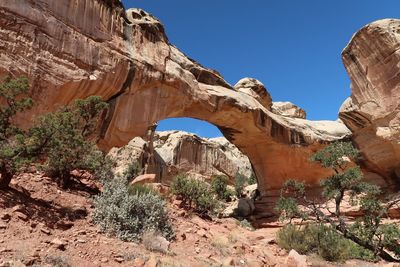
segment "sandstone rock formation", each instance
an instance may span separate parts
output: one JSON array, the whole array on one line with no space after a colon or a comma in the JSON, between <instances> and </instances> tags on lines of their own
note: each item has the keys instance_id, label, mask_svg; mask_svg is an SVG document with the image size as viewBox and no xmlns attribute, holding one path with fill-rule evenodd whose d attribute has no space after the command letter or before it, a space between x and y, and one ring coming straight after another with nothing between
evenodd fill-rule
<instances>
[{"instance_id":1,"label":"sandstone rock formation","mask_svg":"<svg viewBox=\"0 0 400 267\"><path fill-rule=\"evenodd\" d=\"M352 95L343 104L340 110L340 117L347 126L353 133L353 139L363 155L366 167L372 171L386 178L387 182L400 182L400 115L399 111L400 95L400 19L386 19L374 22L364 27L354 35L342 54L343 61L351 80Z\"/></svg>"},{"instance_id":2,"label":"sandstone rock formation","mask_svg":"<svg viewBox=\"0 0 400 267\"><path fill-rule=\"evenodd\" d=\"M254 98L262 105L268 110L271 111L272 101L272 99L270 95L264 85L259 81L253 78L244 78L240 80L234 85L234 89L240 92L242 92L251 96Z\"/></svg>"},{"instance_id":3,"label":"sandstone rock formation","mask_svg":"<svg viewBox=\"0 0 400 267\"><path fill-rule=\"evenodd\" d=\"M272 105L272 112L279 115L291 117L295 118L306 119L306 112L301 108L297 106L290 102L273 102Z\"/></svg>"},{"instance_id":4,"label":"sandstone rock formation","mask_svg":"<svg viewBox=\"0 0 400 267\"><path fill-rule=\"evenodd\" d=\"M293 178L315 184L330 172L308 161L309 156L326 143L348 137L351 133L341 122L333 121L314 122L277 115L269 110L267 93L259 92L260 86L254 87L245 83L243 87L252 89L260 98L233 88L215 71L207 69L187 57L175 47L169 43L161 23L143 10L135 9L126 10L118 0L41 0L37 1L19 0L1 0L0 7L0 74L27 75L33 87L33 96L39 106L29 114L35 115L54 109L59 105L94 94L101 96L110 103L110 111L104 119L100 134L100 145L105 149L123 145L136 136L143 136L149 126L162 119L174 117L190 117L207 121L219 127L225 137L249 158L258 178L260 191L265 196L269 190L280 188L285 179ZM29 115L20 119L29 124Z\"/></svg>"},{"instance_id":5,"label":"sandstone rock formation","mask_svg":"<svg viewBox=\"0 0 400 267\"><path fill-rule=\"evenodd\" d=\"M136 137L131 140L128 144L120 148L114 147L109 151L108 156L114 160L116 164L114 170L115 174L120 176L124 174L128 167L131 163L138 162L141 168L143 166L142 161L143 163L143 156L147 143L140 137Z\"/></svg>"},{"instance_id":6,"label":"sandstone rock formation","mask_svg":"<svg viewBox=\"0 0 400 267\"><path fill-rule=\"evenodd\" d=\"M153 143L154 151L150 152L154 155L154 163L149 168L148 173L154 172L157 176L155 180L163 183L168 184L174 176L185 173L186 174L208 180L215 175L227 175L233 185L236 173L241 173L249 178L252 172L252 168L248 158L244 155L233 145L223 137L210 139L198 137L197 135L180 131L166 131L164 132L156 132L154 136ZM144 157L146 143L141 137L136 137L125 146L120 148L113 148L108 154L116 161L117 165L115 170L117 174L122 174L127 168L130 163L138 161L141 166L145 166Z\"/></svg>"}]
</instances>

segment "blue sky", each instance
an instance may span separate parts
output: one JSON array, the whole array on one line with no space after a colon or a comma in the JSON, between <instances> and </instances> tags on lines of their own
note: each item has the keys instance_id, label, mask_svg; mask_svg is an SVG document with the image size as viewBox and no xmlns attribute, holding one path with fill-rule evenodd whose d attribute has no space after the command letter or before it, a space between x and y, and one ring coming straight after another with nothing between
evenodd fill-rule
<instances>
[{"instance_id":1,"label":"blue sky","mask_svg":"<svg viewBox=\"0 0 400 267\"><path fill-rule=\"evenodd\" d=\"M207 67L218 70L230 84L234 84L243 77L255 77L265 84L274 101L291 101L306 110L308 119L316 120L327 119L335 120L341 103L350 95L350 82L341 61L341 52L355 32L367 23L384 18L395 18L399 16L400 0L245 0L210 0L194 1L172 0L123 0L125 8L136 7L146 10L161 20L165 26L169 40L189 56ZM180 129L196 133L206 137L219 136L220 132L213 125L190 119L168 119L160 122L158 130Z\"/></svg>"}]
</instances>

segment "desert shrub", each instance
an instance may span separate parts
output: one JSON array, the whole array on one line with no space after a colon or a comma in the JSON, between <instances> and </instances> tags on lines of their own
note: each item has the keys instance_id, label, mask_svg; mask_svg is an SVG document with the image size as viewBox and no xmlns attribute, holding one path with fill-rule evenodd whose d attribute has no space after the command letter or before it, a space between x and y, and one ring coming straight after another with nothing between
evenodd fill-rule
<instances>
[{"instance_id":1,"label":"desert shrub","mask_svg":"<svg viewBox=\"0 0 400 267\"><path fill-rule=\"evenodd\" d=\"M241 198L240 197L242 196L243 190L246 184L247 184L248 178L244 175L240 173L237 173L235 176L235 190L237 197Z\"/></svg>"},{"instance_id":2,"label":"desert shrub","mask_svg":"<svg viewBox=\"0 0 400 267\"><path fill-rule=\"evenodd\" d=\"M223 235L218 235L213 237L210 244L211 244L211 246L223 256L226 256L224 257L231 255L231 251L230 248L232 244L230 238L227 237Z\"/></svg>"},{"instance_id":3,"label":"desert shrub","mask_svg":"<svg viewBox=\"0 0 400 267\"><path fill-rule=\"evenodd\" d=\"M102 230L123 240L130 241L136 241L141 240L142 236L145 232L152 231L158 232L167 239L173 238L173 232L166 208L166 203L159 195L151 193L144 193L130 194L125 180L118 178L107 182L102 193L94 198L94 203L95 209L93 215L93 221L100 226Z\"/></svg>"},{"instance_id":4,"label":"desert shrub","mask_svg":"<svg viewBox=\"0 0 400 267\"><path fill-rule=\"evenodd\" d=\"M171 185L171 189L172 193L176 195L182 199L182 204L187 208L192 209L201 214L205 214L214 211L217 207L217 202L214 194L210 186L206 182L196 179L187 177L183 175L178 175L173 181Z\"/></svg>"},{"instance_id":5,"label":"desert shrub","mask_svg":"<svg viewBox=\"0 0 400 267\"><path fill-rule=\"evenodd\" d=\"M20 113L29 109L33 106L33 100L27 96L29 85L27 78L19 78L15 79L7 78L0 83L0 177L0 188L7 187L15 173L23 166L30 163L45 162L44 167L47 172L57 178L61 178L61 181L67 183L72 170L77 169L87 170L99 178L103 178L112 174L109 162L103 153L97 149L93 136L101 113L107 108L107 104L95 95L83 100L76 100L73 105L61 108L56 112L47 114L39 118L35 125L31 129L24 130L18 127L15 123L14 117Z\"/></svg>"},{"instance_id":6,"label":"desert shrub","mask_svg":"<svg viewBox=\"0 0 400 267\"><path fill-rule=\"evenodd\" d=\"M95 153L90 154L87 158L85 159L89 161L86 166L90 166L86 169L88 169L94 177L104 184L106 181L111 180L115 178L115 173L114 175L113 169L115 165L115 160L111 158L106 155L101 151L97 149L96 149Z\"/></svg>"},{"instance_id":7,"label":"desert shrub","mask_svg":"<svg viewBox=\"0 0 400 267\"><path fill-rule=\"evenodd\" d=\"M252 171L250 177L248 179L248 184L250 185L257 184L257 178L254 172L255 171Z\"/></svg>"},{"instance_id":8,"label":"desert shrub","mask_svg":"<svg viewBox=\"0 0 400 267\"><path fill-rule=\"evenodd\" d=\"M86 170L103 176L111 172L104 169L109 166L105 156L96 146L94 138L100 116L103 111L107 109L107 104L101 100L99 96L91 96L83 100L76 100L72 105L62 107L57 111L40 117L35 127L30 130L31 150L41 151L45 163L43 167L50 176L57 178L60 183L65 186L68 185L70 178L70 172L75 169Z\"/></svg>"},{"instance_id":9,"label":"desert shrub","mask_svg":"<svg viewBox=\"0 0 400 267\"><path fill-rule=\"evenodd\" d=\"M217 196L219 200L230 201L232 200L234 193L227 186L229 180L227 176L221 175L217 175L212 178L211 185L212 190L214 191Z\"/></svg>"},{"instance_id":10,"label":"desert shrub","mask_svg":"<svg viewBox=\"0 0 400 267\"><path fill-rule=\"evenodd\" d=\"M333 202L335 207L331 210L327 205L308 198L304 184L293 180L286 181L281 191L281 196L276 207L282 219L290 222L294 218L308 219L320 224L329 224L335 231L335 235L330 236L334 239L338 235L370 252L363 252L359 255L368 255L372 254L388 261L398 261L400 257L400 248L399 244L400 236L400 229L397 225L384 223L382 218L386 216L390 207L399 203L400 199L392 200L385 204L379 199L381 192L378 186L364 182L361 167L349 165L349 158L356 162L360 152L349 142L336 142L316 152L310 159L326 168L330 168L333 174L321 181L322 193L322 199ZM348 223L343 215L342 204L346 194L350 196L350 205L359 205L362 215L354 224ZM341 258L341 255L334 256L333 248L329 248L329 242L327 242L325 251L320 253L326 258ZM304 205L302 209L298 208L300 204ZM322 250L324 243L319 243ZM340 254L340 250L335 252Z\"/></svg>"},{"instance_id":11,"label":"desert shrub","mask_svg":"<svg viewBox=\"0 0 400 267\"><path fill-rule=\"evenodd\" d=\"M33 104L32 99L27 96L29 85L27 78L19 78L13 79L7 76L0 84L0 175L0 188L7 188L12 178L19 168L32 159L32 155L28 151L26 143L26 132L17 126L13 119L18 114L31 108Z\"/></svg>"},{"instance_id":12,"label":"desert shrub","mask_svg":"<svg viewBox=\"0 0 400 267\"><path fill-rule=\"evenodd\" d=\"M157 193L151 185L145 184L136 184L132 185L128 185L128 190L129 194L134 195L151 194L157 194Z\"/></svg>"},{"instance_id":13,"label":"desert shrub","mask_svg":"<svg viewBox=\"0 0 400 267\"><path fill-rule=\"evenodd\" d=\"M71 265L66 258L65 258L61 256L55 256L49 255L45 257L44 262L48 264L53 267L71 267Z\"/></svg>"},{"instance_id":14,"label":"desert shrub","mask_svg":"<svg viewBox=\"0 0 400 267\"><path fill-rule=\"evenodd\" d=\"M326 260L331 261L342 261L350 259L375 260L374 254L351 241L343 237L334 230L331 227L319 224L310 224L303 227L297 227L291 224L289 224L279 230L277 237L277 242L279 246L288 250L293 249L302 254L314 253Z\"/></svg>"},{"instance_id":15,"label":"desert shrub","mask_svg":"<svg viewBox=\"0 0 400 267\"><path fill-rule=\"evenodd\" d=\"M123 176L126 180L130 181L136 177L141 173L142 169L140 165L137 161L134 161L129 164L127 169L123 172Z\"/></svg>"},{"instance_id":16,"label":"desert shrub","mask_svg":"<svg viewBox=\"0 0 400 267\"><path fill-rule=\"evenodd\" d=\"M289 251L289 250L293 249L297 251L297 252L301 254L305 254L313 250L309 240L311 237L306 235L306 233L304 230L300 230L296 228L297 227L291 224L289 224L280 229L277 235L277 242L279 246Z\"/></svg>"}]
</instances>

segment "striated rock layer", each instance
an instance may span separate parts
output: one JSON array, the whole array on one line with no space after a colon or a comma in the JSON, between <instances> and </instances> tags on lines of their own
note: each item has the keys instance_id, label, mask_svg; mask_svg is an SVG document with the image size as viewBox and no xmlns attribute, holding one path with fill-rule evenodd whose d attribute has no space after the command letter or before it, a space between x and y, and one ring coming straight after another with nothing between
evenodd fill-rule
<instances>
[{"instance_id":1,"label":"striated rock layer","mask_svg":"<svg viewBox=\"0 0 400 267\"><path fill-rule=\"evenodd\" d=\"M400 91L400 19L386 19L374 22L364 27L354 35L342 54L343 61L351 80L352 95L343 104L340 110L340 117L347 126L353 133L353 139L364 156L366 167L386 178L387 182L392 182L399 184L400 180Z\"/></svg>"},{"instance_id":2,"label":"striated rock layer","mask_svg":"<svg viewBox=\"0 0 400 267\"><path fill-rule=\"evenodd\" d=\"M301 108L297 106L290 102L273 102L272 107L272 112L279 115L291 117L296 118L306 119L306 112Z\"/></svg>"},{"instance_id":3,"label":"striated rock layer","mask_svg":"<svg viewBox=\"0 0 400 267\"><path fill-rule=\"evenodd\" d=\"M186 174L208 180L215 175L225 175L229 177L232 184L234 183L235 175L240 173L248 177L252 175L252 168L248 158L244 155L233 145L223 137L217 138L201 138L194 134L181 131L165 131L163 132L156 132L153 139L153 151L146 150L146 143L142 138L137 137L130 141L127 145L120 148L114 148L108 153L118 163L115 170L117 174L123 174L129 164L133 162L138 162L144 169L146 164L149 164L147 173L155 173L157 181L168 184L177 174ZM151 160L146 157L145 153L149 153L155 159Z\"/></svg>"},{"instance_id":4,"label":"striated rock layer","mask_svg":"<svg viewBox=\"0 0 400 267\"><path fill-rule=\"evenodd\" d=\"M253 79L246 79L233 88L215 71L205 68L185 55L169 43L161 23L143 10L135 9L125 10L119 1L101 0L1 0L0 7L0 74L27 75L33 86L33 97L38 103L38 108L29 114L35 115L54 109L59 105L94 94L101 96L110 103L111 109L103 121L99 144L106 149L127 144L134 136L144 136L149 126L162 119L174 117L190 117L207 121L219 127L225 137L250 159L258 180L261 194L266 195L269 190L278 189L286 179L292 178L316 184L330 172L307 160L311 154L328 142L349 137L350 131L340 121L326 121L316 122L274 114L271 110L270 97L261 83ZM25 123L29 123L30 116L24 116Z\"/></svg>"}]
</instances>

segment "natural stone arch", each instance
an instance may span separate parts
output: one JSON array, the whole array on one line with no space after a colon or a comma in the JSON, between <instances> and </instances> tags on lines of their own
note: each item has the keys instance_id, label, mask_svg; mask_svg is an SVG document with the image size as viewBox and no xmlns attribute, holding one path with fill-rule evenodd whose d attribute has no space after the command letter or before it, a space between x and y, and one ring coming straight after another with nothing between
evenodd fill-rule
<instances>
[{"instance_id":1,"label":"natural stone arch","mask_svg":"<svg viewBox=\"0 0 400 267\"><path fill-rule=\"evenodd\" d=\"M310 164L307 157L322 145L317 142L309 145L305 142L306 138L294 130L279 124L279 117L265 109L253 97L225 87L208 85L189 85L181 84L181 78L170 74L174 81L172 86L158 82L158 86L152 88L145 86L138 89L133 85L134 94L127 92L119 96L114 108L114 114L103 137L103 145L109 147L117 145L123 145L134 136L143 136L150 125L163 119L177 117L190 117L206 121L217 126L229 141L235 144L242 152L248 156L254 167L257 177L274 177L274 179L259 179L260 189L279 189L284 179L297 178L313 183L318 182L320 177L326 174L326 170L320 168L315 164Z\"/></svg>"},{"instance_id":2,"label":"natural stone arch","mask_svg":"<svg viewBox=\"0 0 400 267\"><path fill-rule=\"evenodd\" d=\"M234 89L215 71L207 69L189 58L168 42L164 29L159 21L144 11L135 9L125 11L119 1L85 0L85 4L76 5L74 0L58 0L57 5L51 0L46 0L33 4L28 1L5 0L0 3L0 10L3 15L0 19L0 40L8 45L2 46L0 73L26 74L34 86L33 95L39 105L31 114L35 115L54 109L57 105L68 103L75 99L95 94L101 96L110 103L111 109L101 128L100 143L105 148L124 145L133 137L144 135L147 127L162 119L182 116L205 120L219 127L226 138L238 147L251 161L259 182L260 194L267 196L280 188L284 181L292 178L315 184L330 172L308 161L310 154L328 142L348 137L350 133L341 122L315 122L275 114L271 111L270 96L261 83L253 79L241 80ZM16 27L7 22L11 18L18 20L20 26ZM89 12L91 21L83 15ZM47 23L50 18L54 23Z\"/></svg>"}]
</instances>

